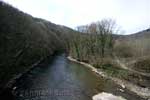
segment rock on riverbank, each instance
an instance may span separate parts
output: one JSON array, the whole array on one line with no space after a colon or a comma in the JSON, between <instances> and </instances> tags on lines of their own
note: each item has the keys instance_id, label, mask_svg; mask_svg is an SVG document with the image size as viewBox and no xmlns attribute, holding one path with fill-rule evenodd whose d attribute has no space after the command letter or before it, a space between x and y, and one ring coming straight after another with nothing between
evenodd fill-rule
<instances>
[{"instance_id":1,"label":"rock on riverbank","mask_svg":"<svg viewBox=\"0 0 150 100\"><path fill-rule=\"evenodd\" d=\"M101 93L100 93L96 95L95 94L92 98L92 100L127 100L125 99L124 98L120 96L116 96L112 94L103 92Z\"/></svg>"}]
</instances>

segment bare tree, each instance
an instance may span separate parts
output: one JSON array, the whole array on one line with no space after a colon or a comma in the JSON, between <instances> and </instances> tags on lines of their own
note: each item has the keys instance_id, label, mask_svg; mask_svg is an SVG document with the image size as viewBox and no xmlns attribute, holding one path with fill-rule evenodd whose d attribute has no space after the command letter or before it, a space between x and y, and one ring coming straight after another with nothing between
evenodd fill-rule
<instances>
[{"instance_id":1,"label":"bare tree","mask_svg":"<svg viewBox=\"0 0 150 100\"><path fill-rule=\"evenodd\" d=\"M76 33L74 34L70 44L71 44L70 47L72 51L72 54L76 57L81 60L85 60L90 59L95 60L95 61L99 59L103 58L107 55L105 54L109 55L112 54L113 46L114 43L112 34L117 30L115 30L116 26L115 21L108 19L104 19L104 20L96 22L94 22L88 25L84 26L79 26L77 30L84 33ZM93 56L93 59L92 58Z\"/></svg>"},{"instance_id":2,"label":"bare tree","mask_svg":"<svg viewBox=\"0 0 150 100\"><path fill-rule=\"evenodd\" d=\"M92 34L91 39L92 42L93 38L95 40L93 44L96 44L94 45L96 48L95 47L96 51L96 52L101 54L101 57L104 57L105 55L105 50L108 49L110 51L112 51L113 45L114 43L112 34L117 32L116 28L116 24L115 21L114 21L110 19L104 19L104 20L96 22L93 23L89 25L87 29L88 29L88 33Z\"/></svg>"}]
</instances>

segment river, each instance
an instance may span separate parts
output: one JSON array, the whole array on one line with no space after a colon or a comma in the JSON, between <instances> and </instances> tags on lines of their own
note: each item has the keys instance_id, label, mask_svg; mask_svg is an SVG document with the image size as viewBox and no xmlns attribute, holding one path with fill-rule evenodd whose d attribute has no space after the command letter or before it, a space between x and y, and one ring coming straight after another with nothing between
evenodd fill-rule
<instances>
[{"instance_id":1,"label":"river","mask_svg":"<svg viewBox=\"0 0 150 100\"><path fill-rule=\"evenodd\" d=\"M46 64L41 64L26 74L15 83L13 94L15 95L15 99L18 100L92 100L92 96L98 93L103 92L111 93L118 96L122 96L124 98L128 100L143 100L143 99L128 90L124 89L124 93L120 91L121 87L112 82L112 81L96 75L96 74L89 69L84 66L70 61L66 58L64 54L56 56L52 61L50 61L45 65Z\"/></svg>"}]
</instances>

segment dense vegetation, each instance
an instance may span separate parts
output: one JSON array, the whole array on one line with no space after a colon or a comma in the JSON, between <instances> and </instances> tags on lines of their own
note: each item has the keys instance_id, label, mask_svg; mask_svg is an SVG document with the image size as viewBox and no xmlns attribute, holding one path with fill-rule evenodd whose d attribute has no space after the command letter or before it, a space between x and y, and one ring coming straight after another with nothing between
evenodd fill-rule
<instances>
[{"instance_id":1,"label":"dense vegetation","mask_svg":"<svg viewBox=\"0 0 150 100\"><path fill-rule=\"evenodd\" d=\"M0 88L2 88L8 81L8 80L29 68L35 63L52 55L56 52L62 51L61 52L65 51L66 45L67 36L66 34L70 33L74 30L68 28L64 26L60 26L39 18L35 18L18 10L7 4L0 1Z\"/></svg>"},{"instance_id":2,"label":"dense vegetation","mask_svg":"<svg viewBox=\"0 0 150 100\"><path fill-rule=\"evenodd\" d=\"M74 34L72 41L70 43L70 55L74 57L79 60L89 62L93 64L99 64L103 63L103 59L107 57L111 57L112 55L113 48L114 42L113 35L111 34L114 34L114 29L115 25L114 21L110 20L107 20L105 19L99 22L96 22L89 25L84 26L84 28L80 27L78 27L79 30L77 31L83 32L87 32L85 33L80 33Z\"/></svg>"}]
</instances>

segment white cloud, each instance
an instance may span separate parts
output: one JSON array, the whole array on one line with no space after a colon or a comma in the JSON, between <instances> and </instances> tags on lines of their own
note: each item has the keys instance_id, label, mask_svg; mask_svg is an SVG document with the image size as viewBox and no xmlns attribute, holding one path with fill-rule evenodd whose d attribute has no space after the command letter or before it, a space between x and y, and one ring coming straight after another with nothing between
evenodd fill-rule
<instances>
[{"instance_id":1,"label":"white cloud","mask_svg":"<svg viewBox=\"0 0 150 100\"><path fill-rule=\"evenodd\" d=\"M62 24L73 28L78 25L87 24L94 21L100 20L106 17L115 19L119 25L120 26L127 32L125 33L132 33L148 28L148 24L150 28L150 0L3 0L9 3L23 11L28 13L36 17L40 17L48 20L58 24Z\"/></svg>"}]
</instances>

